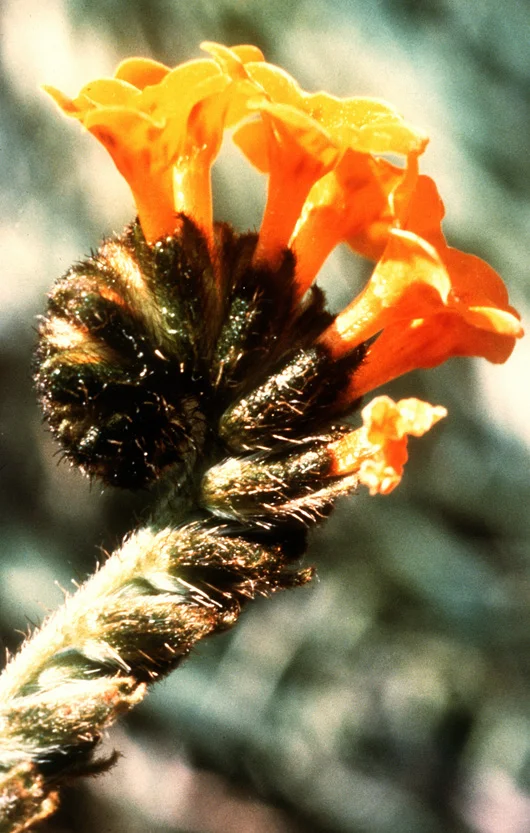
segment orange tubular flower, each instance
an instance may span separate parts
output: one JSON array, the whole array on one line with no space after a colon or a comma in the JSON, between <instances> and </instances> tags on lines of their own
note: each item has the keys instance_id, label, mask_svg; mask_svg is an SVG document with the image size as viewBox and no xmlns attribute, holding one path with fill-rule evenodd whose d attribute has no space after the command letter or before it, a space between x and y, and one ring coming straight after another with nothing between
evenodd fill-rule
<instances>
[{"instance_id":1,"label":"orange tubular flower","mask_svg":"<svg viewBox=\"0 0 530 833\"><path fill-rule=\"evenodd\" d=\"M508 296L502 280L490 266L475 256L460 252L447 246L441 228L443 206L433 180L420 175L400 225L389 230L387 245L365 289L336 319L322 337L336 357L380 333L352 381L349 396L355 398L410 370L435 366L454 356L480 356L498 364L507 360L523 330L516 312L508 303Z\"/></svg>"},{"instance_id":2,"label":"orange tubular flower","mask_svg":"<svg viewBox=\"0 0 530 833\"><path fill-rule=\"evenodd\" d=\"M500 278L483 260L448 247L442 232L443 205L432 180L418 173L418 160L428 141L423 132L407 124L389 104L369 98L340 99L324 93L307 93L283 70L266 62L255 46L228 47L204 43L210 58L192 61L171 69L149 60L133 59L121 63L113 78L88 83L73 100L53 88L46 88L63 111L81 122L106 148L132 189L144 235L149 245L175 232L185 214L206 237L215 271L221 270L212 214L210 170L220 147L225 128L235 127L234 140L253 166L269 176L268 195L261 228L251 258L254 269L280 270L287 250L295 256L288 290L295 303L303 297L330 251L342 241L377 264L365 289L314 339L314 346L338 364L362 349L365 358L352 369L348 384L340 391L340 406L344 411L359 397L391 379L418 367L431 367L457 355L482 356L493 362L505 362L523 331ZM364 410L365 426L337 441L331 449L335 461L330 474L356 473L372 492L388 493L399 481L406 457L406 434L422 435L446 412L412 399L395 403L380 397ZM226 434L233 430L229 415L225 421ZM289 384L287 369L280 384ZM388 156L402 161L391 165Z\"/></svg>"},{"instance_id":3,"label":"orange tubular flower","mask_svg":"<svg viewBox=\"0 0 530 833\"><path fill-rule=\"evenodd\" d=\"M45 89L66 114L79 120L107 149L120 172L131 187L146 239L151 243L175 230L175 213L182 212L192 217L211 241L212 235L212 208L210 168L219 150L225 126L230 126L231 118L239 119L238 104L248 99L253 91L244 83L233 82L215 60L193 60L172 70L154 61L132 58L121 63L112 79L101 79L86 85L73 100L48 85ZM260 58L261 52L252 48L243 48L239 54L236 48L233 59Z\"/></svg>"},{"instance_id":4,"label":"orange tubular flower","mask_svg":"<svg viewBox=\"0 0 530 833\"><path fill-rule=\"evenodd\" d=\"M331 446L334 462L331 473L341 475L357 472L361 483L369 488L371 494L388 494L399 484L408 455L407 450L407 436L411 435L419 437L428 431L434 424L447 415L446 409L440 406L434 406L414 398L402 400L396 403L387 396L375 397L362 411L363 427L354 432L347 434Z\"/></svg>"}]
</instances>

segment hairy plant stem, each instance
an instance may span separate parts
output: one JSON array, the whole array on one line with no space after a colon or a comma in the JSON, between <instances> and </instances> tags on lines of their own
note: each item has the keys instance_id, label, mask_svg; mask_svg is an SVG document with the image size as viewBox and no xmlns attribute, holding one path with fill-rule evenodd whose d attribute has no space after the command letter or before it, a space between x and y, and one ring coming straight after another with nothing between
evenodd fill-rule
<instances>
[{"instance_id":1,"label":"hairy plant stem","mask_svg":"<svg viewBox=\"0 0 530 833\"><path fill-rule=\"evenodd\" d=\"M93 761L93 753L104 730L143 698L148 685L176 667L199 639L233 626L247 600L308 581L312 570L293 571L288 546L281 541L249 536L204 519L173 528L146 527L131 535L97 572L58 610L9 662L0 679L0 833L23 831L53 812L58 803L57 786L65 777L101 770L110 763Z\"/></svg>"}]
</instances>

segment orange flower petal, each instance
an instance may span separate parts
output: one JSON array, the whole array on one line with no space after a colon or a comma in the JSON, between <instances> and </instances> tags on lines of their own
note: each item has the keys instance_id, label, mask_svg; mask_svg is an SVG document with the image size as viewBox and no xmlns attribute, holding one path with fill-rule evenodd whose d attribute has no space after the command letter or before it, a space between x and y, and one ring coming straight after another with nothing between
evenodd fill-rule
<instances>
[{"instance_id":1,"label":"orange flower petal","mask_svg":"<svg viewBox=\"0 0 530 833\"><path fill-rule=\"evenodd\" d=\"M252 62L264 62L264 56L261 50L256 46L249 44L243 44L230 47L231 51L236 54L241 61L245 64Z\"/></svg>"},{"instance_id":2,"label":"orange flower petal","mask_svg":"<svg viewBox=\"0 0 530 833\"><path fill-rule=\"evenodd\" d=\"M229 48L219 44L210 42L203 42L200 47L211 54L222 72L237 84L238 96L232 96L226 113L225 126L232 127L249 114L247 104L251 100L264 100L264 91L259 85L253 82L249 73L249 66L258 63L264 62L264 56L258 48L251 45L237 45Z\"/></svg>"},{"instance_id":3,"label":"orange flower petal","mask_svg":"<svg viewBox=\"0 0 530 833\"><path fill-rule=\"evenodd\" d=\"M410 154L404 169L357 151L347 150L335 169L315 184L310 192L292 236L290 243L297 255L297 285L301 296L312 282L326 258L335 246L345 240L354 251L376 261L384 251L392 228L401 224L401 220L416 185L418 174L417 155Z\"/></svg>"},{"instance_id":4,"label":"orange flower petal","mask_svg":"<svg viewBox=\"0 0 530 833\"><path fill-rule=\"evenodd\" d=\"M406 205L400 214L402 225L437 247L442 243L446 244L441 225L445 214L445 208L434 181L426 175L419 175L414 184L414 188Z\"/></svg>"},{"instance_id":5,"label":"orange flower petal","mask_svg":"<svg viewBox=\"0 0 530 833\"><path fill-rule=\"evenodd\" d=\"M381 396L376 398L362 410L362 416L368 439L371 443L383 445L391 441L401 440L408 435L419 437L424 435L434 424L447 415L447 410L441 406L434 406L429 403L413 398L404 399L395 403L390 397Z\"/></svg>"},{"instance_id":6,"label":"orange flower petal","mask_svg":"<svg viewBox=\"0 0 530 833\"><path fill-rule=\"evenodd\" d=\"M301 295L311 282L326 255L342 238L326 229L336 229L337 223L332 221L334 212L340 215L340 227L344 229L343 236L353 228L353 233L359 233L359 209L356 223L352 217L349 225L336 208L336 195L331 193L334 183L329 182L309 198L300 218L301 200L309 182L319 187L327 166L330 172L343 156L350 154L350 160L338 174L337 193L344 189L343 179L351 175L353 152L372 153L418 154L424 150L427 140L423 133L407 125L394 108L379 100L364 98L340 99L322 92L312 94L304 92L289 74L278 67L264 62L248 62L245 66L235 63L231 53L225 64L226 71L239 78L242 71L256 86L257 98L252 107L259 111L271 113L274 105L276 116L292 123L295 113L312 121L313 132L325 133L327 140L338 151L333 165L325 166L316 174L286 146L282 156L276 152L272 166L270 142L272 135L265 120L241 126L233 138L251 162L263 172L270 172L269 201L265 212L258 250L259 258L274 257L280 247L287 245L286 231L293 230L292 216L297 218L296 229L289 245L295 250L299 261L297 281ZM284 183L283 191L290 194L289 202L277 196L274 179ZM286 202L291 203L287 218L279 207ZM318 235L312 220L313 208L318 215ZM380 161L378 174L393 167ZM377 191L372 170L372 190ZM259 100L259 90L263 91L263 98ZM387 192L385 205L390 198ZM376 227L374 217L373 232Z\"/></svg>"},{"instance_id":7,"label":"orange flower petal","mask_svg":"<svg viewBox=\"0 0 530 833\"><path fill-rule=\"evenodd\" d=\"M324 335L323 340L335 355L340 355L376 334L395 321L408 321L423 317L447 304L451 288L451 281L435 249L412 233L393 229L390 234L389 241L383 257L377 265L363 292L337 316L334 322Z\"/></svg>"},{"instance_id":8,"label":"orange flower petal","mask_svg":"<svg viewBox=\"0 0 530 833\"><path fill-rule=\"evenodd\" d=\"M493 268L479 257L440 244L438 250L441 258L448 272L451 276L454 297L462 304L466 306L488 306L500 308L515 315L515 310L508 304L508 293L503 281Z\"/></svg>"},{"instance_id":9,"label":"orange flower petal","mask_svg":"<svg viewBox=\"0 0 530 833\"><path fill-rule=\"evenodd\" d=\"M85 120L85 126L109 152L117 168L127 181L131 189L146 238L149 242L153 242L164 234L174 230L175 222L175 210L173 204L173 185L171 168L167 163L164 146L159 142L160 130L149 118L142 114L131 110L106 108L108 109L93 111L90 118ZM154 172L156 172L157 186L154 193L152 187Z\"/></svg>"},{"instance_id":10,"label":"orange flower petal","mask_svg":"<svg viewBox=\"0 0 530 833\"><path fill-rule=\"evenodd\" d=\"M402 170L383 160L378 160L356 151L347 150L335 169L320 179L312 188L304 205L289 244L295 252L297 265L296 276L298 291L300 297L308 289L326 259L335 246L344 240L350 241L354 248L365 256L376 258L384 248L388 237L388 228L394 218L390 200L392 193L403 179L404 174Z\"/></svg>"},{"instance_id":11,"label":"orange flower petal","mask_svg":"<svg viewBox=\"0 0 530 833\"><path fill-rule=\"evenodd\" d=\"M77 98L72 100L52 88L47 90L64 112L80 120L106 147L118 168L131 187L146 240L151 242L174 231L176 214L183 210L201 227L209 239L213 239L210 168L221 144L225 115L230 103L229 86L236 98L238 93L235 86L214 60L206 59L188 62L170 71L154 62L132 59L118 67L119 78L99 80L85 86ZM143 89L138 89L131 81L136 81ZM243 91L243 98L248 97L248 91ZM158 78L162 79L158 83L150 84Z\"/></svg>"},{"instance_id":12,"label":"orange flower petal","mask_svg":"<svg viewBox=\"0 0 530 833\"><path fill-rule=\"evenodd\" d=\"M477 257L449 248L445 242L440 225L443 215L443 205L432 180L420 176L412 196L401 204L407 230L391 229L386 249L364 291L339 315L321 339L337 357L381 332L354 377L349 395L356 397L399 375L419 367L432 367L456 355L482 356L494 362L505 362L523 331L518 316L509 304L505 286L494 270ZM423 231L427 239L418 236L416 229Z\"/></svg>"},{"instance_id":13,"label":"orange flower petal","mask_svg":"<svg viewBox=\"0 0 530 833\"><path fill-rule=\"evenodd\" d=\"M434 406L414 398L406 399L395 402L386 395L376 398L362 410L363 427L344 436L330 447L334 463L330 473L334 475L343 475L351 473L358 473L359 481L368 487L372 495L390 493L400 482L408 456L407 447L407 435L423 436L434 424L447 415L446 409L440 406Z\"/></svg>"},{"instance_id":14,"label":"orange flower petal","mask_svg":"<svg viewBox=\"0 0 530 833\"><path fill-rule=\"evenodd\" d=\"M517 336L479 328L468 322L456 311L447 309L428 318L398 323L387 327L368 350L362 363L355 373L345 399L351 401L389 381L415 369L434 367L453 357L462 356L483 357L493 363L505 363L513 350Z\"/></svg>"},{"instance_id":15,"label":"orange flower petal","mask_svg":"<svg viewBox=\"0 0 530 833\"><path fill-rule=\"evenodd\" d=\"M407 206L403 226L430 243L435 247L451 278L454 296L464 304L497 307L516 315L515 311L508 303L508 292L502 280L492 267L476 256L462 252L447 245L441 226L444 213L444 207L435 184L431 178L422 175L418 179L415 189Z\"/></svg>"},{"instance_id":16,"label":"orange flower petal","mask_svg":"<svg viewBox=\"0 0 530 833\"><path fill-rule=\"evenodd\" d=\"M78 104L72 99L61 91L51 85L43 85L42 88L44 92L48 94L65 114L71 117L76 117L80 111Z\"/></svg>"},{"instance_id":17,"label":"orange flower petal","mask_svg":"<svg viewBox=\"0 0 530 833\"><path fill-rule=\"evenodd\" d=\"M269 173L270 167L270 153L268 141L266 141L267 125L260 119L253 119L255 120L245 122L234 131L233 138L234 143L239 147L252 165L261 173Z\"/></svg>"},{"instance_id":18,"label":"orange flower petal","mask_svg":"<svg viewBox=\"0 0 530 833\"><path fill-rule=\"evenodd\" d=\"M144 88L139 104L140 109L155 119L162 119L166 121L170 119L180 120L185 118L195 104L212 94L223 91L229 85L229 78L223 74L215 62L206 58L188 62L171 70L157 86ZM185 124L179 124L180 130L185 131Z\"/></svg>"},{"instance_id":19,"label":"orange flower petal","mask_svg":"<svg viewBox=\"0 0 530 833\"><path fill-rule=\"evenodd\" d=\"M289 74L279 67L264 62L260 63L249 63L245 68L250 78L263 89L272 102L289 105L312 117L326 130L336 143L342 146L377 154L388 153L406 154L423 152L428 141L427 136L421 131L408 125L397 111L387 103L377 99L359 97L342 99L324 92L306 93Z\"/></svg>"},{"instance_id":20,"label":"orange flower petal","mask_svg":"<svg viewBox=\"0 0 530 833\"><path fill-rule=\"evenodd\" d=\"M440 406L434 406L413 398L394 403L389 397L378 397L363 409L362 415L368 440L380 449L363 462L359 472L359 481L368 487L371 495L380 494L388 494L401 482L404 466L408 458L407 445L407 435L421 436L429 430L434 424L447 415L446 409Z\"/></svg>"},{"instance_id":21,"label":"orange flower petal","mask_svg":"<svg viewBox=\"0 0 530 833\"><path fill-rule=\"evenodd\" d=\"M308 193L314 183L335 165L341 152L333 143L325 131L310 117L287 105L272 104L266 101L248 106L260 110L260 120L242 128L234 134L234 140L248 157L262 169L269 172L268 196L256 251L255 259L273 262L287 245Z\"/></svg>"}]
</instances>

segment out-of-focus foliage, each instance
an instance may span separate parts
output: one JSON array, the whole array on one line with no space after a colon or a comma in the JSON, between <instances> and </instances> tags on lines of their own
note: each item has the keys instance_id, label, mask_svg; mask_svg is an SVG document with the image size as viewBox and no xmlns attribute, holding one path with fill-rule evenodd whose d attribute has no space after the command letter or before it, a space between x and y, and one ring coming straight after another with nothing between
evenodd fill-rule
<instances>
[{"instance_id":1,"label":"out-of-focus foliage","mask_svg":"<svg viewBox=\"0 0 530 833\"><path fill-rule=\"evenodd\" d=\"M251 606L234 632L202 646L183 668L155 689L142 707L108 741L126 754L112 774L71 788L48 831L260 833L433 833L440 832L525 833L530 827L530 462L529 349L524 340L505 367L493 368L462 361L393 384L396 396L417 395L450 408L446 425L411 447L411 459L402 486L388 498L355 497L343 502L312 543L309 560L318 566L320 580L309 588ZM121 57L137 52L173 65L196 54L201 39L255 43L309 88L387 98L432 136L423 169L435 176L447 206L446 230L451 241L486 258L501 272L519 308L528 309L527 242L530 208L528 14L524 3L462 0L343 2L228 0L190 2L5 0L1 7L0 145L1 151L0 249L2 253L0 340L0 511L3 525L0 561L0 635L6 648L15 649L22 631L62 600L60 588L94 570L98 545L110 549L143 515L149 496L105 493L57 461L56 450L41 423L30 384L35 315L43 308L46 289L70 264L131 217L129 193L96 143L59 118L37 90L44 81L74 92L84 80L110 72ZM264 185L229 148L214 174L218 215L242 228L258 226ZM334 297L349 298L360 267L340 251L327 263L323 279Z\"/></svg>"}]
</instances>

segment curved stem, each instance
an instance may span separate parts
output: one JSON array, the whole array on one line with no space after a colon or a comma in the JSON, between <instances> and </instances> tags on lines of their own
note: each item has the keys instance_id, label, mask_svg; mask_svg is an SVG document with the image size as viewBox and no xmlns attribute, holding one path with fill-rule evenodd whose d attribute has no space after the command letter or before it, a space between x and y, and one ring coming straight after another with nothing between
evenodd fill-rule
<instances>
[{"instance_id":1,"label":"curved stem","mask_svg":"<svg viewBox=\"0 0 530 833\"><path fill-rule=\"evenodd\" d=\"M280 543L259 544L203 520L173 529L143 528L128 538L120 549L55 613L8 664L0 679L0 833L21 831L53 812L57 805L56 784L66 776L105 768L91 760L103 730L142 699L149 684L176 667L198 640L234 625L246 600L306 582L312 571L293 571Z\"/></svg>"}]
</instances>

